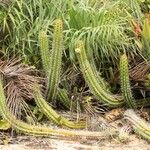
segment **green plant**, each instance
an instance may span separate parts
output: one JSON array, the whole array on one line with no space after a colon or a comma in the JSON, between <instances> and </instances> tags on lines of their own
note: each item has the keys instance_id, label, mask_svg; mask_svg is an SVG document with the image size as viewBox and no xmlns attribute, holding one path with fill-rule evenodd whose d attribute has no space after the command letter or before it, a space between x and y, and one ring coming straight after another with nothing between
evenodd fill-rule
<instances>
[{"instance_id":1,"label":"green plant","mask_svg":"<svg viewBox=\"0 0 150 150\"><path fill-rule=\"evenodd\" d=\"M54 21L54 31L53 38L51 54L49 51L48 44L48 38L45 32L41 31L39 35L39 39L41 55L44 70L46 73L47 78L48 76L47 93L48 101L53 100L57 97L62 101L65 106L69 107L71 106L71 102L67 95L66 96L66 91L63 90L58 87L60 75L61 65L62 58L63 42L63 25L62 20L58 19ZM64 118L55 112L48 104L43 98L41 94L40 93L40 88L39 90L35 92L35 100L38 106L47 117L51 120L52 120L59 125L66 126L72 128L84 128L85 126L84 124L76 123L74 123Z\"/></svg>"},{"instance_id":2,"label":"green plant","mask_svg":"<svg viewBox=\"0 0 150 150\"><path fill-rule=\"evenodd\" d=\"M92 67L89 62L86 53L83 41L78 41L77 44L75 51L77 55L78 60L80 65L81 70L84 76L85 80L87 83L90 89L93 93L98 99L106 104L111 107L117 107L123 105L124 102L123 99L116 98L115 96L111 94L104 88L103 87L103 81L100 76L96 75L96 72L93 71Z\"/></svg>"},{"instance_id":3,"label":"green plant","mask_svg":"<svg viewBox=\"0 0 150 150\"><path fill-rule=\"evenodd\" d=\"M58 90L58 98L61 100L65 100L65 104L65 105L69 105L66 107L70 107L70 104L68 96L66 94L65 90L63 90L59 89L57 84L59 83L60 72L61 68L62 50L63 46L62 41L62 21L60 20L55 20L54 30L52 48L51 53L49 49L48 37L45 31L41 31L39 34L39 41L41 56L42 60L43 68L46 73L47 78L48 76L48 81L51 83L48 83L48 87L50 95L51 95L50 98L53 99L52 95L50 94L54 93L54 91ZM65 99L64 98L65 96Z\"/></svg>"},{"instance_id":4,"label":"green plant","mask_svg":"<svg viewBox=\"0 0 150 150\"><path fill-rule=\"evenodd\" d=\"M37 85L34 91L34 98L36 102L36 103L41 110L49 119L54 121L57 124L61 126L66 126L70 128L85 128L85 123L83 122L84 123L77 122L77 123L70 121L67 119L63 117L57 113L52 108L46 101L43 97L38 86Z\"/></svg>"},{"instance_id":5,"label":"green plant","mask_svg":"<svg viewBox=\"0 0 150 150\"><path fill-rule=\"evenodd\" d=\"M142 39L143 47L144 51L143 49L143 53L145 57L146 58L148 59L146 60L150 60L150 26L148 18L147 17L144 21L143 29L142 34Z\"/></svg>"},{"instance_id":6,"label":"green plant","mask_svg":"<svg viewBox=\"0 0 150 150\"><path fill-rule=\"evenodd\" d=\"M110 107L118 107L124 105L124 99L119 97L119 98L117 97L109 91L106 87L104 80L98 74L96 70L97 69L94 69L88 60L85 49L83 41L78 41L77 44L76 49L75 49L80 66L82 72L86 82L88 85L91 91L97 98L99 100L103 102L109 106ZM122 80L124 79L124 75L126 77L122 84L122 86L125 85L126 89L123 90L128 90L126 91L122 91L125 93L123 93L125 97L123 98L129 98L129 96L132 96L128 93L129 87L129 80L127 80L129 77L127 76L128 74L127 71L128 67L127 58L125 62L124 62L120 65L121 75ZM145 106L150 104L149 101L149 99L145 99L141 100L137 100L136 102L133 103L136 103L137 107ZM127 73L127 74L123 74L126 73ZM130 95L125 95L128 94ZM124 72L125 70L126 72ZM125 81L126 79L127 81ZM127 85L128 87L126 87ZM123 57L122 58L123 60ZM122 63L122 60L121 61Z\"/></svg>"},{"instance_id":7,"label":"green plant","mask_svg":"<svg viewBox=\"0 0 150 150\"><path fill-rule=\"evenodd\" d=\"M73 0L72 4L69 5L69 10L68 12L69 18L67 21L68 28L65 32L67 37L68 46L69 46L70 59L75 59L74 48L74 44L76 41L84 39L85 41L87 56L91 58L94 54L95 59L97 60L98 66L103 66L108 63L115 65L121 54L121 49L124 49L133 55L137 55L138 48L133 42L135 37L129 36L132 31L132 27L131 29L130 23L133 18L137 18L140 20L142 16L142 13L138 4L135 0L131 2L131 0L122 1L118 0L112 1L113 0L107 1L100 1L98 0L94 1L95 5L93 6L91 1L78 1L78 3L74 4L75 0Z\"/></svg>"},{"instance_id":8,"label":"green plant","mask_svg":"<svg viewBox=\"0 0 150 150\"><path fill-rule=\"evenodd\" d=\"M139 107L146 107L150 106L150 99L148 98L146 99L140 99L136 100L136 106Z\"/></svg>"},{"instance_id":9,"label":"green plant","mask_svg":"<svg viewBox=\"0 0 150 150\"><path fill-rule=\"evenodd\" d=\"M81 138L82 137L88 137L96 139L99 138L105 138L111 135L110 134L106 134L106 132L98 132L80 131L73 131L61 129L52 129L48 127L38 126L28 124L20 120L16 119L16 117L11 114L7 106L2 83L2 79L0 79L0 94L1 92L0 99L0 112L3 118L9 122L14 128L25 134L27 134L37 136L56 136L71 137ZM116 134L116 133L115 129L114 132L111 134Z\"/></svg>"},{"instance_id":10,"label":"green plant","mask_svg":"<svg viewBox=\"0 0 150 150\"><path fill-rule=\"evenodd\" d=\"M40 31L39 34L39 43L41 56L43 68L47 76L49 74L49 70L51 69L49 65L50 61L50 57L51 57L49 49L49 45L47 33L44 31Z\"/></svg>"},{"instance_id":11,"label":"green plant","mask_svg":"<svg viewBox=\"0 0 150 150\"><path fill-rule=\"evenodd\" d=\"M150 89L150 75L149 73L144 81L144 86L149 89Z\"/></svg>"},{"instance_id":12,"label":"green plant","mask_svg":"<svg viewBox=\"0 0 150 150\"><path fill-rule=\"evenodd\" d=\"M56 21L55 19L54 26L54 30L53 37L52 48L50 58L49 66L48 79L47 96L48 101L51 101L55 99L57 95L58 86L60 79L61 68L62 62L63 43L63 24L62 20L58 19Z\"/></svg>"},{"instance_id":13,"label":"green plant","mask_svg":"<svg viewBox=\"0 0 150 150\"><path fill-rule=\"evenodd\" d=\"M45 0L44 1L40 0L13 0L11 4L7 6L5 16L2 23L3 30L7 29L9 33L5 38L5 40L4 45L7 56L9 56L13 54L18 55L25 61L23 62L29 63L38 67L40 67L39 64L39 59L40 57L37 42L38 41L37 34L41 30L47 30L50 36L52 32L51 24L55 18L63 16L66 9L66 1L64 0L56 0L58 1L53 0L49 1Z\"/></svg>"},{"instance_id":14,"label":"green plant","mask_svg":"<svg viewBox=\"0 0 150 150\"><path fill-rule=\"evenodd\" d=\"M136 133L137 133L142 137L149 141L150 141L150 124L141 118L137 115L136 114L133 110L128 110L124 113L125 119L126 119L130 121L132 126L133 126L134 129Z\"/></svg>"},{"instance_id":15,"label":"green plant","mask_svg":"<svg viewBox=\"0 0 150 150\"><path fill-rule=\"evenodd\" d=\"M123 54L120 59L120 74L121 84L121 88L123 95L125 101L130 108L135 108L136 106L135 101L132 95L130 84L129 74L128 65L128 59L126 55L127 54Z\"/></svg>"},{"instance_id":16,"label":"green plant","mask_svg":"<svg viewBox=\"0 0 150 150\"><path fill-rule=\"evenodd\" d=\"M131 0L122 1L118 0L112 1L112 0L104 2L97 0L93 2L89 1L81 0L83 1L75 0L70 1L62 0L50 0L52 1L44 0L45 1L37 0L14 0L10 6L9 4L6 10L6 14L3 20L3 29L7 29L10 33L5 37L6 39L4 45L6 54L8 55L15 54L19 55L23 58L26 63L31 63L39 67L39 59L40 57L38 49L37 40L37 33L41 30L47 31L50 37L50 43L52 38L52 30L51 26L53 21L57 18L62 18L65 25L64 34L64 39L66 46L66 51L69 50L70 59L74 59L74 43L79 39L85 39L85 43L88 48L88 56L91 57L93 53L95 57L102 66L107 62L115 64L121 53L120 49L124 48L132 54L136 55L138 50L137 46L133 42L135 37L130 37L128 33L132 32L132 29L129 23L131 19L136 18L141 19L142 15L140 8L136 0L131 1Z\"/></svg>"}]
</instances>

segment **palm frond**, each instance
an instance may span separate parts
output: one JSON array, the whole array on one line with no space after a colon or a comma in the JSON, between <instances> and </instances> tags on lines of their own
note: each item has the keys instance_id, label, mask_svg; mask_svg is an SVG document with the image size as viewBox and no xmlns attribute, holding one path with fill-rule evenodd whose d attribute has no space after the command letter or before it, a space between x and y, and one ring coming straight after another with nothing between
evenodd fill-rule
<instances>
[{"instance_id":1,"label":"palm frond","mask_svg":"<svg viewBox=\"0 0 150 150\"><path fill-rule=\"evenodd\" d=\"M130 35L130 36L126 33L132 33L131 20L135 17L132 15L132 11L133 13L132 7L129 6L127 2L126 2L118 0L114 1L109 1L101 4L101 6L98 10L94 8L85 1L78 2L78 4L74 5L71 6L68 13L69 17L67 25L68 25L68 30L65 31L67 37L66 37L68 42L68 46L70 49L70 58L74 60L75 59L74 50L74 42L83 39L85 39L85 41L87 49L87 54L88 54L90 58L94 53L95 58L102 61L100 62L109 62L113 60L114 65L116 61L120 55L123 49L124 50L131 52L130 53L135 55L141 52L139 52L139 48L134 43L134 37Z\"/></svg>"},{"instance_id":2,"label":"palm frond","mask_svg":"<svg viewBox=\"0 0 150 150\"><path fill-rule=\"evenodd\" d=\"M17 117L23 117L20 115L24 113L21 112L23 111L27 114L29 114L34 117L29 107L26 103L27 100L32 100L33 98L33 88L35 83L42 83L43 79L35 76L35 72L38 72L32 67L30 67L24 64L22 64L20 60L15 58L7 61L0 61L0 71L3 76L5 80L5 87L7 104L12 114L13 114Z\"/></svg>"}]
</instances>

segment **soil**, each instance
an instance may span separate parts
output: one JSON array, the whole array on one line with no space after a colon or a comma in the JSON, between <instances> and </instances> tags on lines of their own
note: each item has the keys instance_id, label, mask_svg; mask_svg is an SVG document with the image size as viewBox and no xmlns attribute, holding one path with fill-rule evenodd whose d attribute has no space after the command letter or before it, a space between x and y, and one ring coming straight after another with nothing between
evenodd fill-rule
<instances>
[{"instance_id":1,"label":"soil","mask_svg":"<svg viewBox=\"0 0 150 150\"><path fill-rule=\"evenodd\" d=\"M132 134L134 135L130 135L129 141L125 143L119 142L119 141L115 139L108 140L90 140L86 139L74 140L63 139L53 138L49 137L49 138L36 137L30 136L21 136L13 137L13 138L9 136L2 136L0 142L1 140L0 150L115 150L113 149L118 150L150 150L150 143L138 137L136 136L138 135Z\"/></svg>"},{"instance_id":2,"label":"soil","mask_svg":"<svg viewBox=\"0 0 150 150\"><path fill-rule=\"evenodd\" d=\"M131 131L127 139L127 140L121 142L117 137L112 137L103 138L95 140L87 138L86 137L82 138L74 139L68 138L48 137L47 138L43 137L38 137L22 135L18 133L16 135L16 133L12 131L6 132L0 132L0 150L115 150L150 150L150 142L140 138L139 136ZM96 118L90 119L90 123L91 125L89 130L98 131L102 128L97 124L95 127L96 122L102 123L101 117L97 117L100 119L98 121ZM123 125L128 123L123 121L126 121L122 119L118 119L118 120L110 122L111 123L107 124L117 128L118 126ZM60 113L64 116L69 118L70 114L69 116L65 113ZM52 125L56 130L59 127ZM97 121L92 121L95 120Z\"/></svg>"}]
</instances>

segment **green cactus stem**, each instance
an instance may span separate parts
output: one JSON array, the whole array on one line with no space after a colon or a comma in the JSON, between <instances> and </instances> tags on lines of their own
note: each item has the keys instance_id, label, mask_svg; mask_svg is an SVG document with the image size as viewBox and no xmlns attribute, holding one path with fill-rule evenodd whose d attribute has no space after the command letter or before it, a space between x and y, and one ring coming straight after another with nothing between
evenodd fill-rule
<instances>
[{"instance_id":1,"label":"green cactus stem","mask_svg":"<svg viewBox=\"0 0 150 150\"><path fill-rule=\"evenodd\" d=\"M77 123L70 121L69 120L65 118L60 115L54 110L53 109L46 101L43 97L38 86L34 86L36 87L34 90L34 96L36 103L43 113L51 120L57 124L61 126L65 126L71 128L85 128L85 122Z\"/></svg>"},{"instance_id":2,"label":"green cactus stem","mask_svg":"<svg viewBox=\"0 0 150 150\"><path fill-rule=\"evenodd\" d=\"M114 132L112 133L112 131L110 135L109 131L107 135L106 131L102 132L97 132L83 131L79 130L77 131L73 131L62 129L52 129L48 127L43 126L39 126L31 125L17 119L16 118L16 117L11 114L8 108L6 103L6 99L4 93L4 91L1 79L0 80L0 112L3 118L4 119L10 123L12 127L13 127L21 132L25 134L37 136L55 136L59 137L61 136L71 138L71 137L75 137L80 139L82 137L89 137L95 139L102 138L100 139L109 137L113 134L117 134L115 130L113 130Z\"/></svg>"},{"instance_id":3,"label":"green cactus stem","mask_svg":"<svg viewBox=\"0 0 150 150\"><path fill-rule=\"evenodd\" d=\"M120 59L120 74L121 84L121 88L123 95L125 101L130 108L136 108L136 104L134 99L132 95L130 84L129 76L128 65L128 60L126 54L123 54Z\"/></svg>"},{"instance_id":4,"label":"green cactus stem","mask_svg":"<svg viewBox=\"0 0 150 150\"><path fill-rule=\"evenodd\" d=\"M150 124L141 118L132 110L128 110L124 113L125 119L126 119L130 121L132 126L133 126L134 129L136 133L137 133L142 137L148 140L149 142L150 140Z\"/></svg>"},{"instance_id":5,"label":"green cactus stem","mask_svg":"<svg viewBox=\"0 0 150 150\"><path fill-rule=\"evenodd\" d=\"M99 81L103 81L99 75L99 79L98 80L98 75L96 75L96 69L95 71L93 70L91 65L88 60L87 57L83 41L78 41L77 44L77 46L75 50L80 66L82 72L84 76L85 80L88 85L90 89L93 93L98 99L106 104L111 107L118 107L122 105L123 105L124 101L122 100L124 99L118 98L113 95L101 85Z\"/></svg>"},{"instance_id":6,"label":"green cactus stem","mask_svg":"<svg viewBox=\"0 0 150 150\"><path fill-rule=\"evenodd\" d=\"M63 24L62 20L58 19L56 21L55 19L54 26L54 31L53 38L52 47L49 69L50 70L48 76L48 80L47 97L48 101L53 100L55 99L57 94L58 86L60 80L61 66L62 59L63 45Z\"/></svg>"},{"instance_id":7,"label":"green cactus stem","mask_svg":"<svg viewBox=\"0 0 150 150\"><path fill-rule=\"evenodd\" d=\"M49 65L50 61L49 63L50 59L50 55L49 48L48 38L47 35L45 31L40 31L39 34L39 43L41 56L43 67L43 68L47 75L49 70L50 70Z\"/></svg>"}]
</instances>

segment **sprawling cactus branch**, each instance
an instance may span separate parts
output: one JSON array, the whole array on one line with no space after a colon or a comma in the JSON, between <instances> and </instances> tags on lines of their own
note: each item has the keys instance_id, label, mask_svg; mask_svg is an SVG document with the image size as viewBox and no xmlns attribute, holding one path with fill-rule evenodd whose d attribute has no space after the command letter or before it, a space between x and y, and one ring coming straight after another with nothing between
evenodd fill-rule
<instances>
[{"instance_id":1,"label":"sprawling cactus branch","mask_svg":"<svg viewBox=\"0 0 150 150\"><path fill-rule=\"evenodd\" d=\"M124 102L123 99L120 99L116 97L109 92L102 86L103 84L103 79L101 79L100 75L98 80L98 74L97 76L95 70L94 72L91 65L87 58L86 51L85 52L84 42L82 41L78 41L77 44L75 51L77 55L79 62L81 70L84 76L85 80L87 83L89 87L95 96L101 101L107 104L108 106L113 107L117 107L123 105ZM102 81L102 84L101 83Z\"/></svg>"},{"instance_id":2,"label":"sprawling cactus branch","mask_svg":"<svg viewBox=\"0 0 150 150\"><path fill-rule=\"evenodd\" d=\"M2 83L2 79L0 79L0 112L3 118L4 119L8 121L14 128L25 134L33 135L38 136L57 136L72 137L80 138L83 137L88 137L96 139L99 138L106 138L112 135L116 135L116 130L112 130L112 132L110 133L105 131L103 132L99 132L81 131L73 131L61 129L54 129L47 127L43 126L39 126L31 125L17 119L16 118L16 117L11 114L8 108L6 103L6 99L4 93L3 85Z\"/></svg>"},{"instance_id":3,"label":"sprawling cactus branch","mask_svg":"<svg viewBox=\"0 0 150 150\"><path fill-rule=\"evenodd\" d=\"M57 113L53 109L46 101L43 97L40 91L40 88L38 86L34 86L37 87L34 90L34 97L36 102L38 106L41 110L49 119L53 121L57 124L62 126L66 126L70 128L85 128L85 124L84 122L82 123L77 123L70 121L67 119L63 117Z\"/></svg>"},{"instance_id":4,"label":"sprawling cactus branch","mask_svg":"<svg viewBox=\"0 0 150 150\"><path fill-rule=\"evenodd\" d=\"M133 126L133 127L135 131L136 132L141 136L146 139L150 141L150 124L141 118L132 110L128 110L124 113L125 119L126 119L130 121L132 126Z\"/></svg>"}]
</instances>

